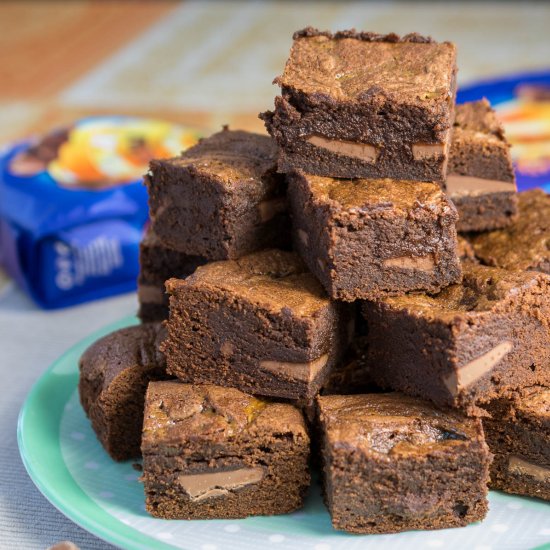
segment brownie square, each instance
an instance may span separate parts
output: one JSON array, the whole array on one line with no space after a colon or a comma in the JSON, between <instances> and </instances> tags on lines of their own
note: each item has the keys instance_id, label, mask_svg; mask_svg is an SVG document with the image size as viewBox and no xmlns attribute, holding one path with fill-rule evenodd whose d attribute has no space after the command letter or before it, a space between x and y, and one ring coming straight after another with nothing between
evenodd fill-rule
<instances>
[{"instance_id":1,"label":"brownie square","mask_svg":"<svg viewBox=\"0 0 550 550\"><path fill-rule=\"evenodd\" d=\"M339 359L344 346L345 307L329 300L321 286L296 254L275 250L267 250L233 261L213 262L199 268L186 280L172 279L167 282L167 289L170 294L170 317L167 325L168 336L163 345L169 372L186 383L213 383L224 386L231 386L254 394L289 399L310 399L314 397Z\"/></svg>"},{"instance_id":2,"label":"brownie square","mask_svg":"<svg viewBox=\"0 0 550 550\"><path fill-rule=\"evenodd\" d=\"M274 111L261 114L268 130L279 146L278 168L282 173L297 169L315 175L346 178L391 178L395 179L444 182L450 143L450 132L454 117L454 103L456 87L456 47L449 42L439 43L414 33L401 38L394 34L382 35L364 32L344 31L333 34L307 28L294 34L294 41L282 76L274 80L281 88L281 96L276 97Z\"/></svg>"},{"instance_id":3,"label":"brownie square","mask_svg":"<svg viewBox=\"0 0 550 550\"><path fill-rule=\"evenodd\" d=\"M294 172L289 178L288 196L292 219L295 248L332 298L347 301L375 298L382 293L398 294L411 291L426 291L435 292L452 283L459 281L461 276L460 262L457 255L456 210L437 184L396 180L340 180Z\"/></svg>"},{"instance_id":4,"label":"brownie square","mask_svg":"<svg viewBox=\"0 0 550 550\"><path fill-rule=\"evenodd\" d=\"M511 225L517 217L517 198L515 176L510 153L510 146L505 138L503 127L486 99L456 106L456 117L452 134L446 188L459 213L458 231L483 231L505 227Z\"/></svg>"},{"instance_id":5,"label":"brownie square","mask_svg":"<svg viewBox=\"0 0 550 550\"><path fill-rule=\"evenodd\" d=\"M209 260L234 259L265 247L285 247L288 237L288 222L286 214L285 185L284 178L276 173L275 146L269 137L242 131L231 131L227 129L202 140L179 157L166 160L152 160L145 182L148 188L151 222L157 236L164 245L190 255L201 256Z\"/></svg>"},{"instance_id":6,"label":"brownie square","mask_svg":"<svg viewBox=\"0 0 550 550\"><path fill-rule=\"evenodd\" d=\"M140 244L140 251L139 255L140 267L138 282L139 317L144 322L160 321L168 318L168 308L169 298L165 290L165 281L172 277L184 278L193 273L198 266L205 264L207 260L200 256L192 256L166 246L159 240L151 226L149 226Z\"/></svg>"},{"instance_id":7,"label":"brownie square","mask_svg":"<svg viewBox=\"0 0 550 550\"><path fill-rule=\"evenodd\" d=\"M142 441L143 463L143 476L146 498L146 510L155 517L176 519L241 518L253 515L271 515L288 513L301 507L310 481L308 467L309 439L302 413L292 405L262 401L235 389L208 385L196 386L173 382L152 382L147 390Z\"/></svg>"},{"instance_id":8,"label":"brownie square","mask_svg":"<svg viewBox=\"0 0 550 550\"><path fill-rule=\"evenodd\" d=\"M471 414L484 414L478 409L495 398L512 396L523 388L539 384L550 384L550 276L540 273L502 270L464 262L464 276L462 284L448 287L435 296L413 295L386 298L363 304L363 312L369 325L368 352L372 367L370 373L376 382L382 386L429 399L438 405L458 407Z\"/></svg>"},{"instance_id":9,"label":"brownie square","mask_svg":"<svg viewBox=\"0 0 550 550\"><path fill-rule=\"evenodd\" d=\"M110 456L115 460L120 461L139 457L143 419L144 398L149 381L168 378L165 368L165 360L157 347L166 333L160 324L151 323L118 330L100 339L90 346L80 358L79 366L80 370L79 387L80 401L100 442Z\"/></svg>"},{"instance_id":10,"label":"brownie square","mask_svg":"<svg viewBox=\"0 0 550 550\"><path fill-rule=\"evenodd\" d=\"M525 394L515 399L502 399L491 402L487 408L491 416L483 419L483 424L488 444L494 457L490 475L490 487L510 493L550 500L550 387L534 387L528 389Z\"/></svg>"},{"instance_id":11,"label":"brownie square","mask_svg":"<svg viewBox=\"0 0 550 550\"><path fill-rule=\"evenodd\" d=\"M507 228L471 236L470 238L476 257L484 264L512 270L518 269L539 271L550 274L550 197L539 188L519 193L519 215L516 223Z\"/></svg>"},{"instance_id":12,"label":"brownie square","mask_svg":"<svg viewBox=\"0 0 550 550\"><path fill-rule=\"evenodd\" d=\"M318 398L319 417L323 436L324 482L325 497L334 528L354 533L387 533L418 529L436 529L463 526L484 518L488 510L487 495L488 472L491 456L484 440L482 425L479 419L469 419L455 412L443 412L420 400L395 393L345 396L324 396Z\"/></svg>"}]
</instances>

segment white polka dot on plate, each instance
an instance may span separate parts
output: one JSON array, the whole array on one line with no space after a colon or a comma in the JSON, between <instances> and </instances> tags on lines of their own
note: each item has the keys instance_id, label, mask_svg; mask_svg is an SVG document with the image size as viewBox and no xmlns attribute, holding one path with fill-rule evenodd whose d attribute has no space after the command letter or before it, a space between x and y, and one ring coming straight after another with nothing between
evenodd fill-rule
<instances>
[{"instance_id":1,"label":"white polka dot on plate","mask_svg":"<svg viewBox=\"0 0 550 550\"><path fill-rule=\"evenodd\" d=\"M93 461L88 461L90 462L86 462L84 466L85 468L91 470L95 470L99 469L99 465L98 463Z\"/></svg>"},{"instance_id":2,"label":"white polka dot on plate","mask_svg":"<svg viewBox=\"0 0 550 550\"><path fill-rule=\"evenodd\" d=\"M81 441L85 439L85 435L83 433L79 432L72 432L70 435L71 438L77 441Z\"/></svg>"},{"instance_id":3,"label":"white polka dot on plate","mask_svg":"<svg viewBox=\"0 0 550 550\"><path fill-rule=\"evenodd\" d=\"M314 550L331 550L331 545L326 543L322 543L315 545Z\"/></svg>"},{"instance_id":4,"label":"white polka dot on plate","mask_svg":"<svg viewBox=\"0 0 550 550\"><path fill-rule=\"evenodd\" d=\"M163 540L169 540L174 538L174 536L172 533L168 532L160 532L162 533L158 533L157 537Z\"/></svg>"},{"instance_id":5,"label":"white polka dot on plate","mask_svg":"<svg viewBox=\"0 0 550 550\"><path fill-rule=\"evenodd\" d=\"M224 531L231 533L235 533L240 531L240 526L236 524L229 524L224 527Z\"/></svg>"},{"instance_id":6,"label":"white polka dot on plate","mask_svg":"<svg viewBox=\"0 0 550 550\"><path fill-rule=\"evenodd\" d=\"M442 547L444 544L444 542L443 541L439 539L434 539L436 540L431 540L427 542L427 546L434 548Z\"/></svg>"},{"instance_id":7,"label":"white polka dot on plate","mask_svg":"<svg viewBox=\"0 0 550 550\"><path fill-rule=\"evenodd\" d=\"M114 495L112 492L108 491L101 491L99 494L99 496L106 499L110 499L114 497Z\"/></svg>"},{"instance_id":8,"label":"white polka dot on plate","mask_svg":"<svg viewBox=\"0 0 550 550\"><path fill-rule=\"evenodd\" d=\"M124 479L128 481L137 481L139 477L139 475L135 474L128 474L124 476Z\"/></svg>"},{"instance_id":9,"label":"white polka dot on plate","mask_svg":"<svg viewBox=\"0 0 550 550\"><path fill-rule=\"evenodd\" d=\"M491 526L491 531L498 533L503 533L507 531L508 531L509 527L508 525L502 524L495 524Z\"/></svg>"},{"instance_id":10,"label":"white polka dot on plate","mask_svg":"<svg viewBox=\"0 0 550 550\"><path fill-rule=\"evenodd\" d=\"M65 406L65 410L68 411L72 410L73 409L73 405L71 403L67 403Z\"/></svg>"},{"instance_id":11,"label":"white polka dot on plate","mask_svg":"<svg viewBox=\"0 0 550 550\"><path fill-rule=\"evenodd\" d=\"M286 538L282 535L278 534L273 534L275 535L270 535L268 539L270 543L279 543L284 541L285 539Z\"/></svg>"},{"instance_id":12,"label":"white polka dot on plate","mask_svg":"<svg viewBox=\"0 0 550 550\"><path fill-rule=\"evenodd\" d=\"M523 504L519 502L511 502L507 504L507 508L510 509L514 510L518 510L523 508Z\"/></svg>"}]
</instances>

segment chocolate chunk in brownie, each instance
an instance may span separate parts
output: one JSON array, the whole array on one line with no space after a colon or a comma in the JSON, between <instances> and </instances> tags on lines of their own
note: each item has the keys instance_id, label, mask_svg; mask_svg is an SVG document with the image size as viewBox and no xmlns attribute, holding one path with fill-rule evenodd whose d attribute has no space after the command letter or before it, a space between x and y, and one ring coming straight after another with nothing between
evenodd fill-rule
<instances>
[{"instance_id":1,"label":"chocolate chunk in brownie","mask_svg":"<svg viewBox=\"0 0 550 550\"><path fill-rule=\"evenodd\" d=\"M288 195L292 219L295 248L332 298L347 301L375 298L382 293L398 294L410 291L436 291L460 280L461 270L457 254L456 209L437 184L396 180L341 180L297 173L289 175Z\"/></svg>"},{"instance_id":2,"label":"chocolate chunk in brownie","mask_svg":"<svg viewBox=\"0 0 550 550\"><path fill-rule=\"evenodd\" d=\"M381 387L394 389L429 399L438 405L459 407L471 414L481 413L477 407L497 398L511 396L525 387L550 382L550 276L540 273L502 270L464 262L464 283L448 287L435 296L413 295L386 298L363 304L363 312L369 325L368 346L369 359L372 363L370 374Z\"/></svg>"},{"instance_id":3,"label":"chocolate chunk in brownie","mask_svg":"<svg viewBox=\"0 0 550 550\"><path fill-rule=\"evenodd\" d=\"M519 193L519 216L517 222L508 228L471 236L470 240L477 258L484 264L514 270L514 269L539 271L550 274L550 196L538 189Z\"/></svg>"},{"instance_id":4,"label":"chocolate chunk in brownie","mask_svg":"<svg viewBox=\"0 0 550 550\"><path fill-rule=\"evenodd\" d=\"M272 403L257 399L236 389L209 385L195 386L172 381L151 383L147 391L142 442L143 470L147 511L155 517L176 519L241 518L253 515L271 515L288 513L301 507L310 481L308 466L310 443L301 411L289 404Z\"/></svg>"},{"instance_id":5,"label":"chocolate chunk in brownie","mask_svg":"<svg viewBox=\"0 0 550 550\"><path fill-rule=\"evenodd\" d=\"M313 398L326 380L333 366L339 359L345 345L342 327L346 313L345 305L331 302L319 283L294 253L276 250L268 250L246 256L238 260L210 263L197 269L194 274L184 280L172 279L167 282L167 289L170 294L170 316L167 326L169 335L163 345L169 372L186 383L211 383L233 387L258 395L305 400Z\"/></svg>"},{"instance_id":6,"label":"chocolate chunk in brownie","mask_svg":"<svg viewBox=\"0 0 550 550\"><path fill-rule=\"evenodd\" d=\"M284 178L276 173L275 145L269 137L247 132L224 129L184 152L180 157L167 160L152 160L149 173L145 179L148 189L151 220L156 235L164 245L191 255L200 256L210 260L233 259L266 247L285 247L288 243L288 221L286 213L285 184Z\"/></svg>"},{"instance_id":7,"label":"chocolate chunk in brownie","mask_svg":"<svg viewBox=\"0 0 550 550\"><path fill-rule=\"evenodd\" d=\"M268 130L279 146L278 167L282 173L297 169L313 175L347 178L391 178L395 179L444 182L450 142L450 132L454 116L456 49L452 43L439 43L416 34L400 37L394 34L383 35L345 31L332 34L309 28L294 34L294 41L283 75L274 80L281 88L281 96L276 97L274 111L261 114Z\"/></svg>"},{"instance_id":8,"label":"chocolate chunk in brownie","mask_svg":"<svg viewBox=\"0 0 550 550\"><path fill-rule=\"evenodd\" d=\"M145 393L149 382L167 378L164 357L158 348L161 340L166 335L164 330L159 323L149 323L118 330L100 339L90 346L80 358L79 366L80 370L79 391L81 403L101 444L113 459L119 461L140 457L140 447Z\"/></svg>"},{"instance_id":9,"label":"chocolate chunk in brownie","mask_svg":"<svg viewBox=\"0 0 550 550\"><path fill-rule=\"evenodd\" d=\"M490 417L483 419L483 425L489 447L494 456L490 477L490 487L509 493L530 496L550 501L550 387L532 387L514 399L502 399L491 402L487 407Z\"/></svg>"},{"instance_id":10,"label":"chocolate chunk in brownie","mask_svg":"<svg viewBox=\"0 0 550 550\"><path fill-rule=\"evenodd\" d=\"M343 396L325 396L317 398L323 439L324 481L325 497L331 516L333 526L337 529L355 533L387 533L418 529L437 529L463 526L484 518L488 510L487 495L488 472L491 456L484 440L480 419L468 419L455 411L442 412L423 401L396 393Z\"/></svg>"},{"instance_id":11,"label":"chocolate chunk in brownie","mask_svg":"<svg viewBox=\"0 0 550 550\"><path fill-rule=\"evenodd\" d=\"M140 244L140 269L138 283L139 318L144 322L160 321L168 318L168 306L169 298L165 290L165 281L172 277L184 278L193 273L198 266L206 264L207 260L199 256L192 256L166 246L158 239L151 226L149 226Z\"/></svg>"},{"instance_id":12,"label":"chocolate chunk in brownie","mask_svg":"<svg viewBox=\"0 0 550 550\"><path fill-rule=\"evenodd\" d=\"M510 154L510 147L505 137L503 127L487 100L473 102L457 105L450 150L446 188L459 213L458 231L485 231L510 226L517 217L517 198L515 177Z\"/></svg>"}]
</instances>

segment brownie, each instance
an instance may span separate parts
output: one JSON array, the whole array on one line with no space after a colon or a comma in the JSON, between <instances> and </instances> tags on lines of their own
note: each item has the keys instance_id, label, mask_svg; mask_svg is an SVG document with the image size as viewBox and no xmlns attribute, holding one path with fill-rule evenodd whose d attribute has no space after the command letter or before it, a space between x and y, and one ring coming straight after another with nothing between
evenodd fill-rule
<instances>
[{"instance_id":1,"label":"brownie","mask_svg":"<svg viewBox=\"0 0 550 550\"><path fill-rule=\"evenodd\" d=\"M503 127L486 99L479 101L457 105L450 150L446 188L459 213L458 231L485 231L510 226L517 217L517 198L515 176L510 153L510 146L505 138Z\"/></svg>"},{"instance_id":2,"label":"brownie","mask_svg":"<svg viewBox=\"0 0 550 550\"><path fill-rule=\"evenodd\" d=\"M342 361L334 367L320 393L324 395L343 394L355 394L376 391L376 386L370 376L370 365L368 358L365 337L356 339L348 349Z\"/></svg>"},{"instance_id":3,"label":"brownie","mask_svg":"<svg viewBox=\"0 0 550 550\"><path fill-rule=\"evenodd\" d=\"M489 265L507 269L531 270L544 272L550 274L550 198L544 191L537 189L519 193L519 216L517 222L508 228L471 236L470 240L477 258L483 263Z\"/></svg>"},{"instance_id":4,"label":"brownie","mask_svg":"<svg viewBox=\"0 0 550 550\"><path fill-rule=\"evenodd\" d=\"M304 400L313 398L326 380L333 365L339 360L344 344L345 306L330 301L319 283L294 253L276 250L266 250L233 261L213 262L199 268L186 280L170 279L167 283L167 289L170 294L170 317L167 325L168 335L162 348L166 355L168 371L186 383L213 383L224 386L230 386L258 395Z\"/></svg>"},{"instance_id":5,"label":"brownie","mask_svg":"<svg viewBox=\"0 0 550 550\"><path fill-rule=\"evenodd\" d=\"M471 262L478 263L478 261L475 255L474 249L470 241L463 236L459 234L458 239L457 251L459 257L462 262L467 261Z\"/></svg>"},{"instance_id":6,"label":"brownie","mask_svg":"<svg viewBox=\"0 0 550 550\"><path fill-rule=\"evenodd\" d=\"M411 295L386 298L363 304L363 312L369 325L368 350L371 367L370 374L381 387L394 389L429 399L438 405L458 407L470 414L483 414L479 407L496 398L512 396L522 388L538 384L550 384L550 276L540 273L502 270L465 262L463 283L446 288L436 295Z\"/></svg>"},{"instance_id":7,"label":"brownie","mask_svg":"<svg viewBox=\"0 0 550 550\"><path fill-rule=\"evenodd\" d=\"M488 472L491 456L484 439L482 426L479 419L469 419L456 412L442 412L424 401L396 393L318 397L318 403L321 428L323 432L324 490L334 529L355 533L387 533L418 529L437 529L463 526L484 518L488 510L487 495Z\"/></svg>"},{"instance_id":8,"label":"brownie","mask_svg":"<svg viewBox=\"0 0 550 550\"><path fill-rule=\"evenodd\" d=\"M143 461L143 476L146 498L146 510L155 517L173 519L239 518L254 515L269 515L289 513L301 507L310 481L308 466L310 443L301 411L289 404L272 403L255 398L236 389L210 385L194 386L172 381L150 383L146 397L142 445Z\"/></svg>"},{"instance_id":9,"label":"brownie","mask_svg":"<svg viewBox=\"0 0 550 550\"><path fill-rule=\"evenodd\" d=\"M456 86L456 47L449 42L439 43L414 33L401 37L394 34L382 35L366 32L344 31L333 34L307 28L294 34L294 41L283 75L275 79L281 90L281 95L275 98L275 109L259 115L279 146L278 168L282 173L297 169L315 175L346 178L385 178L445 182Z\"/></svg>"},{"instance_id":10,"label":"brownie","mask_svg":"<svg viewBox=\"0 0 550 550\"><path fill-rule=\"evenodd\" d=\"M347 301L374 298L383 293L399 294L410 291L436 291L461 279L460 263L457 255L456 210L437 184L386 179L380 180L355 179L340 180L296 172L289 176L288 196L292 219L295 248L332 298Z\"/></svg>"},{"instance_id":11,"label":"brownie","mask_svg":"<svg viewBox=\"0 0 550 550\"><path fill-rule=\"evenodd\" d=\"M148 189L151 221L156 235L164 245L190 255L201 256L209 260L234 259L260 249L268 247L285 247L288 243L288 221L286 213L285 184L284 177L276 173L276 146L269 137L242 131L231 131L226 128L185 151L180 157L166 160L153 160L145 180Z\"/></svg>"},{"instance_id":12,"label":"brownie","mask_svg":"<svg viewBox=\"0 0 550 550\"><path fill-rule=\"evenodd\" d=\"M149 381L167 378L164 358L158 348L160 342L165 335L165 331L159 323L149 323L118 330L103 337L90 346L80 358L79 366L80 370L79 391L81 404L89 419L98 439L110 456L115 460L120 461L139 457L145 394Z\"/></svg>"},{"instance_id":13,"label":"brownie","mask_svg":"<svg viewBox=\"0 0 550 550\"><path fill-rule=\"evenodd\" d=\"M490 487L510 493L550 500L550 387L535 387L529 389L521 396L514 399L502 399L491 402L487 408L491 416L483 419L487 442L494 456L490 477Z\"/></svg>"},{"instance_id":14,"label":"brownie","mask_svg":"<svg viewBox=\"0 0 550 550\"><path fill-rule=\"evenodd\" d=\"M193 273L198 266L208 262L205 258L198 256L192 256L166 246L161 243L150 225L140 244L140 270L138 280L139 317L144 322L160 321L168 318L168 295L165 291L165 281L172 277L184 278Z\"/></svg>"}]
</instances>

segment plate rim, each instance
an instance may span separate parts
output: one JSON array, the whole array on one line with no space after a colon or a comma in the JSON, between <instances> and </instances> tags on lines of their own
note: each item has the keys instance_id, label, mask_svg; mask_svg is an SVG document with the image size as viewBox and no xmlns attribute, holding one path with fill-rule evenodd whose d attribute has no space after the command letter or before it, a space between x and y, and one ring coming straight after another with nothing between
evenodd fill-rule
<instances>
[{"instance_id":1,"label":"plate rim","mask_svg":"<svg viewBox=\"0 0 550 550\"><path fill-rule=\"evenodd\" d=\"M140 324L139 319L134 315L130 315L109 324L95 331L69 348L44 371L34 383L24 400L18 416L17 427L17 440L20 457L29 476L36 487L49 502L66 517L91 534L111 544L131 550L166 550L181 549L140 532L108 513L85 493L72 476L63 459L59 438L61 419L68 401L77 387L78 371L74 372L56 373L57 370L63 371L63 367L76 356L80 356L87 347L100 338L114 331L125 327ZM34 410L41 397L47 399L49 415L36 415ZM71 376L70 384L55 384L55 376ZM531 548L531 550L550 550L550 541ZM40 445L49 439L50 445L46 453L38 454L45 449ZM63 399L51 399L50 391L57 392ZM55 481L62 481L62 487L56 487ZM513 495L520 499L522 495Z\"/></svg>"}]
</instances>

